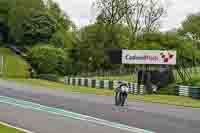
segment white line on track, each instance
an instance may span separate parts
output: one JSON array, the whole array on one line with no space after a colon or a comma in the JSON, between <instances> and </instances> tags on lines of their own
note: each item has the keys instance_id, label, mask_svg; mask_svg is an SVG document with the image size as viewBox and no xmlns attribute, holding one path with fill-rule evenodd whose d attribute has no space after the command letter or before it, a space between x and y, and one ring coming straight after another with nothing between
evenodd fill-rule
<instances>
[{"instance_id":1,"label":"white line on track","mask_svg":"<svg viewBox=\"0 0 200 133\"><path fill-rule=\"evenodd\" d=\"M131 127L127 125L117 123L93 117L84 115L69 111L56 108L54 108L42 105L35 103L30 102L16 99L14 98L2 96L0 96L0 103L4 103L14 105L18 107L25 108L25 109L29 109L37 111L42 111L48 113L54 114L66 117L78 120L86 121L100 125L104 125L105 126L119 129L135 133L156 133L148 130L140 129L135 127Z\"/></svg>"}]
</instances>

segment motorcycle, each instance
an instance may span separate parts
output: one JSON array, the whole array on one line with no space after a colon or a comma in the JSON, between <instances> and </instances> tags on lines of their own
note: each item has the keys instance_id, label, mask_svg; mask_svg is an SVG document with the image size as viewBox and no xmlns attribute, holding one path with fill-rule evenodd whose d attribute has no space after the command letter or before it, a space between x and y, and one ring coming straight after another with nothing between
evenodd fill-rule
<instances>
[{"instance_id":1,"label":"motorcycle","mask_svg":"<svg viewBox=\"0 0 200 133\"><path fill-rule=\"evenodd\" d=\"M124 106L126 100L128 96L129 88L127 84L123 83L121 84L116 88L115 97L115 105L118 106Z\"/></svg>"}]
</instances>

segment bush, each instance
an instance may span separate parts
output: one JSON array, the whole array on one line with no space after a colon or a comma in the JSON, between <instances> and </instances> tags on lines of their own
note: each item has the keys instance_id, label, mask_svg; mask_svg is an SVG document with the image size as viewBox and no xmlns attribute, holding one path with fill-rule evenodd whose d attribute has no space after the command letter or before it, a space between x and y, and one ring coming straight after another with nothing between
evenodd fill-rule
<instances>
[{"instance_id":1,"label":"bush","mask_svg":"<svg viewBox=\"0 0 200 133\"><path fill-rule=\"evenodd\" d=\"M63 50L59 48L54 48L56 47L46 45L46 46L41 44L40 46L36 46L31 49L29 57L29 60L34 69L36 70L38 74L49 74L49 73L53 74L64 75L67 70L67 64L70 64L68 59L67 56Z\"/></svg>"},{"instance_id":2,"label":"bush","mask_svg":"<svg viewBox=\"0 0 200 133\"><path fill-rule=\"evenodd\" d=\"M58 75L54 74L39 74L38 77L40 79L52 81L58 81L59 79Z\"/></svg>"}]
</instances>

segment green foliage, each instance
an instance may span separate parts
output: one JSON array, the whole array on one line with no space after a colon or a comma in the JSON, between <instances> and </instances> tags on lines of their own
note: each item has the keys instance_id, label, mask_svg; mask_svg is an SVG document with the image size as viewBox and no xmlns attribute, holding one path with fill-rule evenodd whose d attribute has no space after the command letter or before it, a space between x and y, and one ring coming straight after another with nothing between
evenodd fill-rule
<instances>
[{"instance_id":1,"label":"green foliage","mask_svg":"<svg viewBox=\"0 0 200 133\"><path fill-rule=\"evenodd\" d=\"M58 24L58 28L59 30L63 30L68 31L71 27L72 29L74 25L73 23L67 15L62 11L57 3L52 1L53 0L48 0L47 3L48 11L54 18L55 19L57 20Z\"/></svg>"},{"instance_id":2,"label":"green foliage","mask_svg":"<svg viewBox=\"0 0 200 133\"><path fill-rule=\"evenodd\" d=\"M71 48L72 46L72 42L73 38L72 34L70 30L76 27L74 25L73 23L67 15L60 9L59 5L51 0L48 0L47 3L47 8L48 13L56 20L57 24L56 32L55 32L50 40L50 44L54 45L55 47L62 48Z\"/></svg>"},{"instance_id":3,"label":"green foliage","mask_svg":"<svg viewBox=\"0 0 200 133\"><path fill-rule=\"evenodd\" d=\"M36 69L39 74L57 74L64 75L66 71L66 67L69 63L69 61L64 51L61 49L50 46L48 46L44 44L39 44L39 45L32 48L30 54L29 60L34 68Z\"/></svg>"},{"instance_id":4,"label":"green foliage","mask_svg":"<svg viewBox=\"0 0 200 133\"><path fill-rule=\"evenodd\" d=\"M8 21L8 4L6 0L0 0L0 43L1 41L3 42L7 42L8 32L9 28L8 30L8 23L7 25Z\"/></svg>"},{"instance_id":5,"label":"green foliage","mask_svg":"<svg viewBox=\"0 0 200 133\"><path fill-rule=\"evenodd\" d=\"M52 38L50 39L50 43L54 46L58 48L64 48L65 46L65 36L61 33L63 32L55 32L57 33L53 34Z\"/></svg>"},{"instance_id":6,"label":"green foliage","mask_svg":"<svg viewBox=\"0 0 200 133\"><path fill-rule=\"evenodd\" d=\"M104 69L108 68L110 64L106 63L107 61L106 62L104 51L105 53L105 48L126 48L128 45L128 33L126 27L122 25L107 25L100 23L95 23L97 24L90 25L83 28L78 32L79 39L80 40L76 41L76 47L80 48L81 50L81 55L80 59L82 68L85 70L95 71L98 69Z\"/></svg>"},{"instance_id":7,"label":"green foliage","mask_svg":"<svg viewBox=\"0 0 200 133\"><path fill-rule=\"evenodd\" d=\"M179 83L183 85L194 86L200 86L200 76L198 75L195 76L194 77L193 75L192 80L189 80L185 82L184 82Z\"/></svg>"},{"instance_id":8,"label":"green foliage","mask_svg":"<svg viewBox=\"0 0 200 133\"><path fill-rule=\"evenodd\" d=\"M46 43L51 39L54 34L55 39L60 38L70 38L70 35L68 35L67 31L71 29L74 25L69 18L60 8L57 3L53 2L52 0L48 0L45 2L42 0L33 0L29 1L25 0L10 0L8 1L4 0L0 0L1 4L0 5L0 29L1 27L1 20L5 20L6 26L8 26L7 32L9 32L9 42L16 43L20 45L27 45L39 43ZM69 45L70 41L66 41L66 39L65 40L65 45ZM2 13L4 13L4 15L6 17L2 17ZM60 34L64 34L60 37L62 35L57 35Z\"/></svg>"},{"instance_id":9,"label":"green foliage","mask_svg":"<svg viewBox=\"0 0 200 133\"><path fill-rule=\"evenodd\" d=\"M0 0L0 23L4 23L7 24L7 21L8 17L7 19L8 15L8 4L7 0Z\"/></svg>"},{"instance_id":10,"label":"green foliage","mask_svg":"<svg viewBox=\"0 0 200 133\"><path fill-rule=\"evenodd\" d=\"M183 40L181 40L179 36L177 35L179 34L167 32L168 33L161 33L157 32L155 33L147 33L143 34L140 36L139 36L135 46L135 48L146 49L161 49L159 50L164 49L162 50L167 49L167 50L170 49L175 49L179 47L180 45L180 44L184 43Z\"/></svg>"},{"instance_id":11,"label":"green foliage","mask_svg":"<svg viewBox=\"0 0 200 133\"><path fill-rule=\"evenodd\" d=\"M65 31L56 31L58 32L54 33L49 42L51 44L57 48L70 48L74 47L72 45L73 37L71 32Z\"/></svg>"},{"instance_id":12,"label":"green foliage","mask_svg":"<svg viewBox=\"0 0 200 133\"><path fill-rule=\"evenodd\" d=\"M46 13L41 12L33 11L30 16L26 18L22 24L22 25L19 35L18 33L19 38L18 38L20 43L33 44L41 42L47 42L52 36L55 33L57 24L55 19L53 17Z\"/></svg>"},{"instance_id":13,"label":"green foliage","mask_svg":"<svg viewBox=\"0 0 200 133\"><path fill-rule=\"evenodd\" d=\"M15 42L19 42L23 33L21 30L23 28L23 24L25 20L26 19L33 13L31 12L36 12L34 11L40 12L44 11L45 6L44 5L43 0L33 0L29 1L25 0L10 0L8 1L7 2L9 7L8 14L8 26L10 30L9 39Z\"/></svg>"},{"instance_id":14,"label":"green foliage","mask_svg":"<svg viewBox=\"0 0 200 133\"><path fill-rule=\"evenodd\" d=\"M191 34L194 39L199 39L200 37L200 13L196 13L196 14L189 15L186 20L182 23L182 29L180 30L181 32L186 34L189 33Z\"/></svg>"}]
</instances>

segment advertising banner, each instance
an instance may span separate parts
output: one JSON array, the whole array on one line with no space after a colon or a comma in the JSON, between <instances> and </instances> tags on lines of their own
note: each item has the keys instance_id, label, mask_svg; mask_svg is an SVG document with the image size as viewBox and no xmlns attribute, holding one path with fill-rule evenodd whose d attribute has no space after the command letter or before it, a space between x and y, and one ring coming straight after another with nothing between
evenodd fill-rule
<instances>
[{"instance_id":1,"label":"advertising banner","mask_svg":"<svg viewBox=\"0 0 200 133\"><path fill-rule=\"evenodd\" d=\"M122 64L152 64L169 65L176 65L176 51L168 50L170 51L153 50L122 50Z\"/></svg>"}]
</instances>

